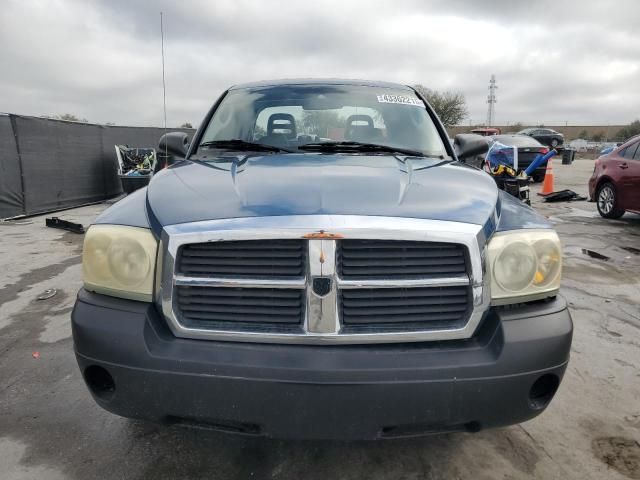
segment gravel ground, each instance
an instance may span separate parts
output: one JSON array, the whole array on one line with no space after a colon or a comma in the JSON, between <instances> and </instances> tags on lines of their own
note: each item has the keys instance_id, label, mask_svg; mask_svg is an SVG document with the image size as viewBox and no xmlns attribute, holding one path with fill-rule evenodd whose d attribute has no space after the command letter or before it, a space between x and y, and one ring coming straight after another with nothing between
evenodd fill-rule
<instances>
[{"instance_id":1,"label":"gravel ground","mask_svg":"<svg viewBox=\"0 0 640 480\"><path fill-rule=\"evenodd\" d=\"M640 216L628 214L616 221L600 219L593 202L542 204L534 194L535 207L554 222L565 245L563 293L570 304L576 328L571 361L558 394L545 414L522 425L470 434L450 434L411 440L359 443L325 442L290 442L243 438L204 431L162 427L112 416L95 405L83 383L73 355L69 316L81 279L80 255L82 236L44 227L44 216L0 223L0 384L0 477L7 480L28 479L146 478L159 479L187 478L378 479L534 478L555 479L640 479L640 230ZM569 188L586 195L586 182L594 165L592 160L578 160L571 166L555 165L556 189ZM62 212L57 216L87 224L107 205L95 205ZM58 289L56 295L44 301L36 298L48 288ZM591 251L605 257L593 258Z\"/></svg>"}]
</instances>

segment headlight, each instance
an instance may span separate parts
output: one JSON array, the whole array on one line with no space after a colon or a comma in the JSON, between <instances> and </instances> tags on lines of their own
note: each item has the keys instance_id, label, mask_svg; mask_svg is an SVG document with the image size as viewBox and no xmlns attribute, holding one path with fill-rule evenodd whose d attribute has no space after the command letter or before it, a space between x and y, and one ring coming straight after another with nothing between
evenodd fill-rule
<instances>
[{"instance_id":1,"label":"headlight","mask_svg":"<svg viewBox=\"0 0 640 480\"><path fill-rule=\"evenodd\" d=\"M154 271L157 249L157 241L148 229L135 227L112 225L92 225L85 235L83 251L83 263L84 285L87 290L108 295L148 302L152 300L153 292Z\"/></svg>"},{"instance_id":2,"label":"headlight","mask_svg":"<svg viewBox=\"0 0 640 480\"><path fill-rule=\"evenodd\" d=\"M487 257L487 263L491 278L491 288L492 304L499 305L534 300L552 296L558 292L560 284L562 255L561 245L558 235L552 230L532 230L499 233L495 234L488 244Z\"/></svg>"}]
</instances>

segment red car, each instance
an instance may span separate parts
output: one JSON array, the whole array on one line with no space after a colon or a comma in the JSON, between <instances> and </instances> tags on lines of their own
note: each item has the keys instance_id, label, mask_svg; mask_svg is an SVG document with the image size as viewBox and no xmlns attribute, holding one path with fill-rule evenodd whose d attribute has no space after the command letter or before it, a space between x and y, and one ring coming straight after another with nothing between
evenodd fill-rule
<instances>
[{"instance_id":1,"label":"red car","mask_svg":"<svg viewBox=\"0 0 640 480\"><path fill-rule=\"evenodd\" d=\"M592 201L596 201L599 214L606 218L620 218L627 210L640 214L640 135L632 138L611 152L596 159L594 171L589 181L589 193Z\"/></svg>"},{"instance_id":2,"label":"red car","mask_svg":"<svg viewBox=\"0 0 640 480\"><path fill-rule=\"evenodd\" d=\"M501 134L501 130L498 128L488 127L490 128L478 128L474 129L469 133L472 133L483 136L492 136Z\"/></svg>"}]
</instances>

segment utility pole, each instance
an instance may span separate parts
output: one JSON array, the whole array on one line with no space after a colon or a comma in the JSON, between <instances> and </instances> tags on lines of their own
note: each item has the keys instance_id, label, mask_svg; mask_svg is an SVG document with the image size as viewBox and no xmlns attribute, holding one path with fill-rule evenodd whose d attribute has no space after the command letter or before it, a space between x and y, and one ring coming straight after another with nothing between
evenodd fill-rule
<instances>
[{"instance_id":1,"label":"utility pole","mask_svg":"<svg viewBox=\"0 0 640 480\"><path fill-rule=\"evenodd\" d=\"M167 120L166 113L166 95L165 72L164 44L163 12L161 10L160 15L160 22L161 44L162 71L163 102L163 115L164 119L163 126L166 134L167 123L166 118Z\"/></svg>"},{"instance_id":2,"label":"utility pole","mask_svg":"<svg viewBox=\"0 0 640 480\"><path fill-rule=\"evenodd\" d=\"M496 95L497 86L496 83L495 75L492 74L489 84L489 94L487 98L488 107L487 114L486 126L489 127L493 125L494 116L495 112L495 103L497 102Z\"/></svg>"}]
</instances>

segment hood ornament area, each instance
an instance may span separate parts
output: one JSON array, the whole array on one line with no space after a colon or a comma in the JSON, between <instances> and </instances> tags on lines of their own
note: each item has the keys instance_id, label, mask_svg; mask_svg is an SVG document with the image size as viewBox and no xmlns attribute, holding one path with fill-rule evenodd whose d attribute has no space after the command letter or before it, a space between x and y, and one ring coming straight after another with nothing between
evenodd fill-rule
<instances>
[{"instance_id":1,"label":"hood ornament area","mask_svg":"<svg viewBox=\"0 0 640 480\"><path fill-rule=\"evenodd\" d=\"M312 284L312 289L314 294L320 297L323 297L327 295L331 292L332 284L332 279L328 277L314 277Z\"/></svg>"},{"instance_id":2,"label":"hood ornament area","mask_svg":"<svg viewBox=\"0 0 640 480\"><path fill-rule=\"evenodd\" d=\"M343 235L339 234L330 233L323 230L321 230L317 232L311 232L303 235L302 238L309 239L338 239L343 238Z\"/></svg>"}]
</instances>

